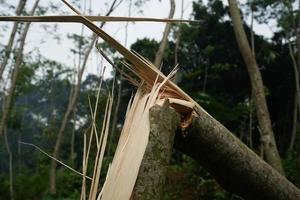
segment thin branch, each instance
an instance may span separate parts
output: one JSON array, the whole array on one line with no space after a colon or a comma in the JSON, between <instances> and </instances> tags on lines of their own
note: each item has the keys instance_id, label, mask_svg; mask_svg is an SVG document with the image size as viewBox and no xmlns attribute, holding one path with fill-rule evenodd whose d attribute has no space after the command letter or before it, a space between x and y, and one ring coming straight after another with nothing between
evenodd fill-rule
<instances>
[{"instance_id":1,"label":"thin branch","mask_svg":"<svg viewBox=\"0 0 300 200\"><path fill-rule=\"evenodd\" d=\"M81 17L77 15L60 15L58 16L55 15L51 16L0 16L0 21L4 21L25 22L56 22L73 23L75 22L80 23L82 22ZM198 20L192 20L178 19L158 18L136 17L130 17L108 16L91 16L87 15L89 16L83 16L92 21L113 22L166 22L187 23L192 23L190 22L196 23L201 21Z\"/></svg>"},{"instance_id":2,"label":"thin branch","mask_svg":"<svg viewBox=\"0 0 300 200\"><path fill-rule=\"evenodd\" d=\"M61 161L50 155L43 150L39 147L33 144L25 142L20 141L19 143L22 143L20 144L31 146L35 148L41 152L42 153L54 160L67 168L72 171L82 176L84 176L82 173L77 171L71 167L65 164ZM92 180L92 178L88 176L85 176L86 178L90 180Z\"/></svg>"}]
</instances>

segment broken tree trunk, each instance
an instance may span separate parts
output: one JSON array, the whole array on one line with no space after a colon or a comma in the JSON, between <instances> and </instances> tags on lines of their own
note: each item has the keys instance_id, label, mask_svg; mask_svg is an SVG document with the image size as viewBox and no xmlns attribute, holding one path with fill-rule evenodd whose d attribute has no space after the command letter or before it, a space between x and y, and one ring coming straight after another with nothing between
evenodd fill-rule
<instances>
[{"instance_id":1,"label":"broken tree trunk","mask_svg":"<svg viewBox=\"0 0 300 200\"><path fill-rule=\"evenodd\" d=\"M190 127L187 131L188 135L177 134L175 138L175 148L190 156L196 160L212 174L222 186L224 189L237 194L246 199L251 199L293 200L300 199L300 190L274 169L259 157L236 137L220 123L212 117L207 112L201 112L198 117L194 117Z\"/></svg>"},{"instance_id":2,"label":"broken tree trunk","mask_svg":"<svg viewBox=\"0 0 300 200\"><path fill-rule=\"evenodd\" d=\"M167 169L169 163L171 158L175 133L180 121L180 117L179 116L174 109L170 109L167 107L163 107L156 105L151 108L149 113L150 125L150 130L149 139L143 159L140 167L138 176L132 196L131 200L158 200L162 199L165 184Z\"/></svg>"}]
</instances>

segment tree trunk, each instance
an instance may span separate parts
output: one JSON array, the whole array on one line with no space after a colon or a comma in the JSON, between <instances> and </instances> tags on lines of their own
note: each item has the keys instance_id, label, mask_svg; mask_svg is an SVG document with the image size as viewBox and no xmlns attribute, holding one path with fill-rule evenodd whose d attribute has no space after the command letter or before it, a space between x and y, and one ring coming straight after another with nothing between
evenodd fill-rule
<instances>
[{"instance_id":1,"label":"tree trunk","mask_svg":"<svg viewBox=\"0 0 300 200\"><path fill-rule=\"evenodd\" d=\"M265 156L267 162L273 167L281 173L284 174L284 172L281 161L279 153L277 148L275 139L271 124L271 122L266 100L262 78L257 64L253 54L252 53L245 33L241 19L240 12L236 0L228 0L229 4L229 8L232 20L237 42L241 53L244 60L246 64L251 81L252 90L255 103L257 116L260 128L261 128L261 140L263 144L264 148Z\"/></svg>"},{"instance_id":2,"label":"tree trunk","mask_svg":"<svg viewBox=\"0 0 300 200\"><path fill-rule=\"evenodd\" d=\"M178 113L173 109L167 107L163 107L156 105L151 108L149 113L150 125L150 130L149 139L143 159L140 167L138 176L133 193L131 199L134 200L158 200L162 199L163 195L167 171L167 168L171 159L173 147L175 132L178 126L180 121L180 117Z\"/></svg>"},{"instance_id":3,"label":"tree trunk","mask_svg":"<svg viewBox=\"0 0 300 200\"><path fill-rule=\"evenodd\" d=\"M2 135L4 130L4 128L6 125L9 114L10 109L15 88L19 70L21 64L23 59L23 52L27 35L30 25L29 21L25 26L21 35L20 42L19 50L18 51L15 62L15 66L13 70L12 75L11 86L8 92L7 98L3 112L0 124L0 135ZM39 1L40 0L36 0L35 4L34 4L32 9L30 13L30 15L33 15L38 5Z\"/></svg>"},{"instance_id":4,"label":"tree trunk","mask_svg":"<svg viewBox=\"0 0 300 200\"><path fill-rule=\"evenodd\" d=\"M293 117L292 126L292 130L291 137L289 145L289 152L292 152L294 147L296 136L297 130L298 114L298 99L297 94L295 94L294 103Z\"/></svg>"},{"instance_id":5,"label":"tree trunk","mask_svg":"<svg viewBox=\"0 0 300 200\"><path fill-rule=\"evenodd\" d=\"M9 39L8 43L5 48L5 52L4 55L3 60L0 65L0 81L1 83L3 73L4 73L5 68L9 59L11 51L12 51L13 44L15 37L18 28L19 22L15 22L12 29ZM16 12L15 12L17 16L21 14L25 6L27 0L20 0L16 9Z\"/></svg>"},{"instance_id":6,"label":"tree trunk","mask_svg":"<svg viewBox=\"0 0 300 200\"><path fill-rule=\"evenodd\" d=\"M169 33L170 33L171 25L170 23L167 23L165 27L164 34L163 32L163 37L161 41L160 45L155 57L154 65L159 68L162 62L163 57L164 53L165 50L167 45ZM173 18L175 11L175 0L170 0L170 10L168 18L171 19Z\"/></svg>"},{"instance_id":7,"label":"tree trunk","mask_svg":"<svg viewBox=\"0 0 300 200\"><path fill-rule=\"evenodd\" d=\"M14 189L13 172L13 155L10 148L9 143L7 136L6 128L4 128L4 132L5 144L9 158L9 182L10 198L12 200L14 200Z\"/></svg>"},{"instance_id":8,"label":"tree trunk","mask_svg":"<svg viewBox=\"0 0 300 200\"><path fill-rule=\"evenodd\" d=\"M80 86L82 78L88 59L89 56L94 46L94 44L98 37L96 34L93 34L92 40L90 44L85 53L84 59L81 67L78 73L77 83L74 90L74 93L71 94L67 109L63 118L57 137L53 153L53 157L58 158L63 137L64 131L66 127L68 120L73 110L76 105L77 98L80 91ZM52 159L51 162L49 183L50 185L50 193L55 195L56 191L56 175L57 163L56 161ZM106 16L110 15L111 13L116 7L117 0L114 0L112 3L110 8L106 14ZM100 26L101 28L104 26L105 22L103 21Z\"/></svg>"},{"instance_id":9,"label":"tree trunk","mask_svg":"<svg viewBox=\"0 0 300 200\"><path fill-rule=\"evenodd\" d=\"M198 117L193 117L191 126L186 130L185 135L178 133L176 133L174 147L196 160L211 173L222 186L223 187L230 192L236 193L246 199L253 200L264 200L268 199L277 200L295 200L300 199L300 190L296 187L283 176L275 170L259 157L221 124L207 113L202 111Z\"/></svg>"},{"instance_id":10,"label":"tree trunk","mask_svg":"<svg viewBox=\"0 0 300 200\"><path fill-rule=\"evenodd\" d=\"M297 132L298 116L300 112L300 91L299 87L300 81L299 79L300 73L300 29L299 31L300 25L300 16L299 14L298 19L296 31L296 38L297 58L297 62L292 50L290 40L288 40L288 43L290 55L293 63L293 67L295 75L295 81L296 91L294 109L293 119L292 134L289 147L289 151L292 152L292 150L293 150ZM299 2L299 10L300 8L300 0Z\"/></svg>"},{"instance_id":11,"label":"tree trunk","mask_svg":"<svg viewBox=\"0 0 300 200\"><path fill-rule=\"evenodd\" d=\"M180 26L178 26L178 29L176 33L176 41L174 51L174 66L175 66L179 65L178 52L180 43L181 33ZM184 0L181 0L181 14L180 19L183 19L184 7ZM179 76L178 71L175 75L174 81L173 82L177 84L179 81Z\"/></svg>"},{"instance_id":12,"label":"tree trunk","mask_svg":"<svg viewBox=\"0 0 300 200\"><path fill-rule=\"evenodd\" d=\"M120 81L118 86L117 99L114 112L113 115L111 129L111 133L109 142L108 147L108 155L112 155L112 149L114 138L114 137L116 130L118 118L119 111L119 107L121 102L122 92L122 82L123 82L121 74L120 75Z\"/></svg>"},{"instance_id":13,"label":"tree trunk","mask_svg":"<svg viewBox=\"0 0 300 200\"><path fill-rule=\"evenodd\" d=\"M4 130L4 139L5 147L7 151L9 160L9 182L10 198L12 200L14 200L14 189L13 172L13 154L12 154L8 139L7 134L6 126L5 125L3 132ZM2 105L3 109L5 109L5 98Z\"/></svg>"},{"instance_id":14,"label":"tree trunk","mask_svg":"<svg viewBox=\"0 0 300 200\"><path fill-rule=\"evenodd\" d=\"M72 128L71 135L70 151L70 162L71 166L74 166L75 164L75 160L76 156L75 151L75 137L76 121L76 109L74 109L73 115L73 119L74 123Z\"/></svg>"}]
</instances>

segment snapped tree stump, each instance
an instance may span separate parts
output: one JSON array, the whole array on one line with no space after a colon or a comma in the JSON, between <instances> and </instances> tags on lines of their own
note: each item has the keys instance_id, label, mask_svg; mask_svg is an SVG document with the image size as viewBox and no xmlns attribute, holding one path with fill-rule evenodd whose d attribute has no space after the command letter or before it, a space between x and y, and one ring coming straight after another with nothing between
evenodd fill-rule
<instances>
[{"instance_id":1,"label":"snapped tree stump","mask_svg":"<svg viewBox=\"0 0 300 200\"><path fill-rule=\"evenodd\" d=\"M155 104L150 110L149 116L150 122L150 131L149 140L142 162L139 172L135 187L133 193L132 199L137 200L160 200L162 196L164 189L167 171L167 167L169 164L171 158L175 133L180 121L179 113L178 115L175 110L167 107L161 107Z\"/></svg>"}]
</instances>

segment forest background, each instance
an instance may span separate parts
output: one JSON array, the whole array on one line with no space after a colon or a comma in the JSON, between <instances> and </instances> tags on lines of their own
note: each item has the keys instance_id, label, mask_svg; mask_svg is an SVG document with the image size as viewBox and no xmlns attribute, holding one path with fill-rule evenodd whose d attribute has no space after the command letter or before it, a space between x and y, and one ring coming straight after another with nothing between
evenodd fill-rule
<instances>
[{"instance_id":1,"label":"forest background","mask_svg":"<svg viewBox=\"0 0 300 200\"><path fill-rule=\"evenodd\" d=\"M102 124L106 100L115 75L116 80L114 106L108 146L104 164L106 168L111 161L122 126L128 102L135 88L113 71L111 66L98 52L93 43L98 39L80 25L53 24L6 23L0 22L0 35L1 68L6 65L0 77L0 103L3 107L1 115L0 133L4 132L0 141L0 199L76 199L80 197L81 177L62 166L54 166L53 161L35 148L21 143L25 142L34 144L80 172L82 167L83 135L91 125L90 104L95 104L99 84L104 66L107 66L99 103L97 125ZM166 47L164 51L162 71L167 75L178 63L180 68L176 78L178 85L211 114L258 154L263 157L261 132L253 99L249 75L236 41L227 2L215 0L205 1L176 1L176 18L188 18L200 21L194 23L172 24ZM296 185L300 185L299 105L297 90L299 83L298 73L300 57L298 53L298 39L300 27L299 1L271 1L250 0L239 2L247 36L261 72L271 120L278 149L286 177ZM223 190L204 168L190 158L175 150L168 172L165 199L225 199L240 198ZM154 62L160 43L164 24L145 23L101 23L103 27L126 46ZM157 17L166 17L169 11L169 1L125 0L107 1L103 6L87 1L72 1L83 13L92 14L134 16L138 15L153 16L149 14L158 11ZM1 0L0 5L1 15L32 15L69 14L58 1L9 1ZM122 69L122 60L118 54L99 39L100 46L113 63ZM9 51L9 41L14 32L13 42ZM9 97L13 88L13 96ZM7 110L7 102L11 102ZM53 172L55 181L53 186Z\"/></svg>"}]
</instances>

